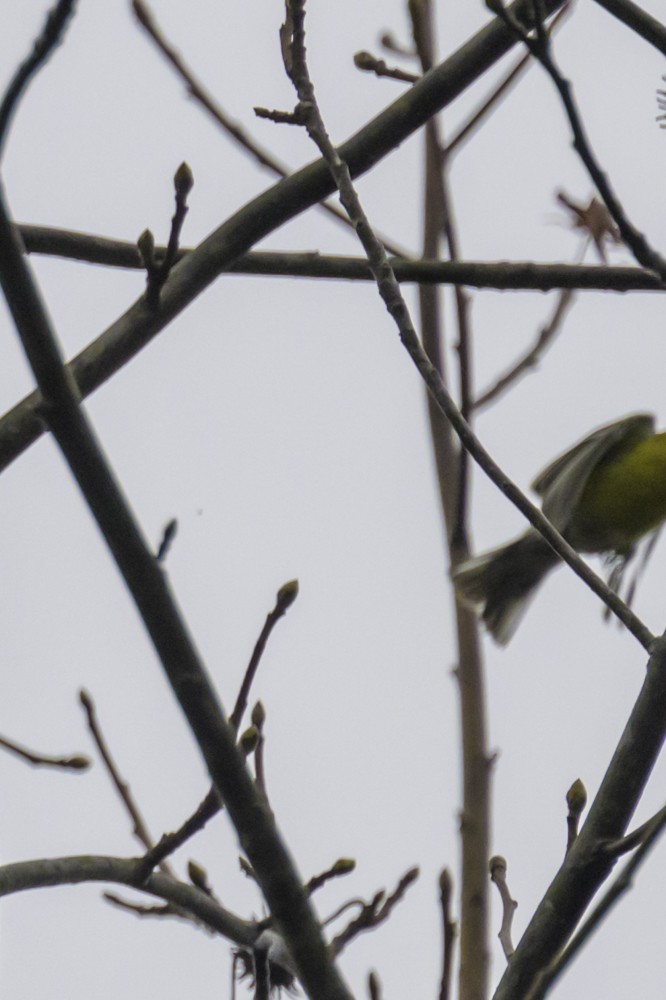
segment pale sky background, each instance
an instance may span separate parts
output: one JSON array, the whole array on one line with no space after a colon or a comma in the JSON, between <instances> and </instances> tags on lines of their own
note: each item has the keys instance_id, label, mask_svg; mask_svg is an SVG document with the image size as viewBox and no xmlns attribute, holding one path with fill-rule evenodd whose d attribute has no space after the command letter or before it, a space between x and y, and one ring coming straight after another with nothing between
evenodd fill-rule
<instances>
[{"instance_id":1,"label":"pale sky background","mask_svg":"<svg viewBox=\"0 0 666 1000\"><path fill-rule=\"evenodd\" d=\"M346 898L390 887L415 863L422 876L386 925L350 946L341 967L360 998L370 967L380 973L386 998L434 998L440 973L439 870L458 863L459 762L451 604L421 384L372 285L224 276L88 403L89 413L148 537L158 542L164 522L177 516L180 528L166 568L226 706L231 707L259 629L281 583L298 576L302 594L271 639L254 692L267 708L267 787L282 830L305 878L343 856L357 858L357 872L317 896L324 916ZM76 696L82 685L93 694L108 739L155 835L178 826L207 790L203 766L120 579L55 447L46 437L2 475L2 733L47 752L92 751ZM194 104L135 24L126 0L83 1L65 43L27 94L11 133L3 167L7 194L15 218L134 240L147 225L163 241L172 212L172 174L187 159L196 179L182 241L193 245L272 182ZM564 793L578 776L594 794L642 681L646 656L632 638L603 623L598 602L572 574L560 569L544 587L508 650L486 643L492 749L496 750L493 851L507 856L518 938L561 860L566 839ZM2 994L10 1000L227 997L229 986L229 945L174 922L145 922L108 907L95 885L12 896L0 908ZM480 437L509 474L524 488L545 463L596 425L636 410L653 411L666 424L664 306L661 296L584 293L545 362L477 423ZM536 66L454 164L452 186L465 258L571 261L579 246L552 200L559 186L583 202L591 193L552 85ZM592 140L631 218L664 251L666 136L654 123L664 58L589 0L582 0L557 38L556 52L574 85ZM294 98L282 69L277 36L282 3L155 0L152 8L165 31L226 110L295 169L315 156L303 132L254 119L253 105L290 108ZM135 854L130 825L99 763L84 777L32 770L0 754L0 861L89 853ZM387 28L405 39L408 25L401 0L310 2L308 23L311 70L330 132L341 142L399 94L404 85L357 73L351 58ZM562 982L557 997L662 998L665 974L666 848L661 843L631 893ZM143 290L142 275L36 258L32 261L67 356L75 354L129 306ZM486 292L472 294L476 379L481 388L529 344L552 308L551 296ZM366 208L378 228L414 251L419 247L421 137L417 135L358 183ZM175 859L182 873L190 856L203 863L223 903L243 916L261 913L261 900L238 870L235 836L222 816ZM360 253L352 237L314 210L271 236L266 248ZM0 41L2 85L28 50L48 7L42 0L8 0ZM521 530L521 517L479 473L473 495L474 538L479 551ZM0 318L0 406L6 411L33 385L5 311ZM639 591L635 608L654 632L665 628L666 548L662 541ZM439 3L440 52L450 52L488 19L482 3ZM487 75L443 116L450 130L486 95L497 72ZM664 765L658 766L636 819L642 821L664 803ZM663 17L663 2L645 0L644 9ZM495 981L505 964L495 943Z\"/></svg>"}]
</instances>

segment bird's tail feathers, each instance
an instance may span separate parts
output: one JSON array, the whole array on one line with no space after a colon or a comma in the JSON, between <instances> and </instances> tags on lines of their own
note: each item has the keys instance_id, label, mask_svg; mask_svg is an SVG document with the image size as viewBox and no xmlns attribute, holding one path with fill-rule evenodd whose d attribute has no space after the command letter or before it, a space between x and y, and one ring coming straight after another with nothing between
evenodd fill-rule
<instances>
[{"instance_id":1,"label":"bird's tail feathers","mask_svg":"<svg viewBox=\"0 0 666 1000\"><path fill-rule=\"evenodd\" d=\"M458 597L480 614L486 627L495 640L502 646L508 643L518 626L544 576L558 562L558 557L542 538L535 531L529 531L511 543L468 560L455 569L452 576Z\"/></svg>"}]
</instances>

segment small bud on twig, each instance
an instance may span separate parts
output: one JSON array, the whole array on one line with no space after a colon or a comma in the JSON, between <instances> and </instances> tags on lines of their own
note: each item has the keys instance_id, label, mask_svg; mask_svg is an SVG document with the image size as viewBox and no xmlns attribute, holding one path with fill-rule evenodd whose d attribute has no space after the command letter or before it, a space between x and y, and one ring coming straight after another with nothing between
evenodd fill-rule
<instances>
[{"instance_id":1,"label":"small bud on twig","mask_svg":"<svg viewBox=\"0 0 666 1000\"><path fill-rule=\"evenodd\" d=\"M263 705L261 701L257 701L251 713L251 722L260 733L265 723L266 713Z\"/></svg>"},{"instance_id":2,"label":"small bud on twig","mask_svg":"<svg viewBox=\"0 0 666 1000\"><path fill-rule=\"evenodd\" d=\"M259 741L260 736L259 731L255 725L252 725L246 729L240 737L239 744L241 751L246 757L252 754L255 750Z\"/></svg>"},{"instance_id":3,"label":"small bud on twig","mask_svg":"<svg viewBox=\"0 0 666 1000\"><path fill-rule=\"evenodd\" d=\"M297 578L284 584L277 592L276 607L276 611L285 612L295 601L299 592L299 584Z\"/></svg>"},{"instance_id":4,"label":"small bud on twig","mask_svg":"<svg viewBox=\"0 0 666 1000\"><path fill-rule=\"evenodd\" d=\"M190 167L186 162L182 162L174 176L174 186L177 197L182 199L186 198L192 189L194 184L194 179L192 171Z\"/></svg>"},{"instance_id":5,"label":"small bud on twig","mask_svg":"<svg viewBox=\"0 0 666 1000\"><path fill-rule=\"evenodd\" d=\"M567 823L567 842L566 853L570 850L578 835L579 820L585 808L587 801L587 791L581 779L576 779L567 792L566 799L568 808Z\"/></svg>"}]
</instances>

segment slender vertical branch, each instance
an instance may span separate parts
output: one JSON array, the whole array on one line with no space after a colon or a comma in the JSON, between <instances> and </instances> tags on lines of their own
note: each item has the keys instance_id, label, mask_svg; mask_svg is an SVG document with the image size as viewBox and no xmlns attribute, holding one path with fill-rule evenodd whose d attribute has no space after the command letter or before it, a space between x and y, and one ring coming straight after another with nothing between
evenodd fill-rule
<instances>
[{"instance_id":1,"label":"slender vertical branch","mask_svg":"<svg viewBox=\"0 0 666 1000\"><path fill-rule=\"evenodd\" d=\"M453 952L455 943L456 927L451 915L452 879L448 869L444 869L440 875L439 881L443 944L442 967L439 995L439 1000L450 1000L453 965Z\"/></svg>"},{"instance_id":2,"label":"slender vertical branch","mask_svg":"<svg viewBox=\"0 0 666 1000\"><path fill-rule=\"evenodd\" d=\"M487 995L489 979L489 915L487 869L489 850L490 804L490 777L488 764L485 689L477 620L469 609L456 602L458 653L457 675L460 703L463 783L461 818L462 864L461 877L460 1000L483 1000ZM451 566L468 556L467 525L469 455L466 449L453 446L451 425L431 401L429 406L431 430ZM436 117L426 126L423 256L436 260L440 253L440 240L444 235L450 260L459 260L458 241L446 172L446 158ZM471 408L471 340L467 293L460 285L455 285L461 413L468 420ZM424 347L445 382L446 376L443 364L443 336L438 289L420 288L422 336ZM429 71L434 63L434 34L432 0L412 0L409 5L415 44L424 74Z\"/></svg>"}]
</instances>

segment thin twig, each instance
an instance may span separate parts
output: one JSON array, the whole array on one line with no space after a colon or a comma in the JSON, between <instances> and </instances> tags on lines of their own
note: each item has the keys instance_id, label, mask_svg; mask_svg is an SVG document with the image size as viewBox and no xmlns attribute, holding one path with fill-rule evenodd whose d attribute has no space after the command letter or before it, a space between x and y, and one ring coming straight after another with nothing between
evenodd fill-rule
<instances>
[{"instance_id":1,"label":"thin twig","mask_svg":"<svg viewBox=\"0 0 666 1000\"><path fill-rule=\"evenodd\" d=\"M384 890L379 891L369 903L362 904L360 914L352 920L347 927L334 938L330 945L331 953L337 957L350 942L362 932L375 928L389 918L394 908L403 898L408 889L418 877L419 869L415 867L409 870L400 880L393 893L387 896Z\"/></svg>"},{"instance_id":2,"label":"thin twig","mask_svg":"<svg viewBox=\"0 0 666 1000\"><path fill-rule=\"evenodd\" d=\"M631 832L618 840L606 842L603 846L603 852L609 856L615 858L627 853L644 842L647 836L653 829L655 825L661 822L666 816L666 805L647 821Z\"/></svg>"},{"instance_id":3,"label":"thin twig","mask_svg":"<svg viewBox=\"0 0 666 1000\"><path fill-rule=\"evenodd\" d=\"M156 560L159 562L164 562L176 535L178 527L178 520L173 517L165 526L163 530L161 539L156 554Z\"/></svg>"},{"instance_id":4,"label":"thin twig","mask_svg":"<svg viewBox=\"0 0 666 1000\"><path fill-rule=\"evenodd\" d=\"M511 388L522 376L536 367L546 350L550 348L561 329L567 312L574 302L574 291L566 287L559 292L551 317L541 329L533 345L502 375L498 377L494 383L481 393L472 405L473 411L480 411L495 401ZM576 264L581 264L587 243L586 239Z\"/></svg>"},{"instance_id":5,"label":"thin twig","mask_svg":"<svg viewBox=\"0 0 666 1000\"><path fill-rule=\"evenodd\" d=\"M453 951L455 943L456 931L456 925L451 916L451 901L453 885L451 874L447 868L441 872L439 880L440 902L443 942L442 973L440 983L439 1000L450 1000L452 992Z\"/></svg>"},{"instance_id":6,"label":"thin twig","mask_svg":"<svg viewBox=\"0 0 666 1000\"><path fill-rule=\"evenodd\" d=\"M266 645L275 626L298 597L298 581L292 580L282 586L278 591L274 608L269 613L256 643L232 712L229 719L230 725L238 732L246 708L251 687L257 672Z\"/></svg>"},{"instance_id":7,"label":"thin twig","mask_svg":"<svg viewBox=\"0 0 666 1000\"><path fill-rule=\"evenodd\" d=\"M342 858L337 860L331 868L317 875L310 878L306 884L306 891L311 895L329 881L349 874L355 870L356 862L352 859Z\"/></svg>"},{"instance_id":8,"label":"thin twig","mask_svg":"<svg viewBox=\"0 0 666 1000\"><path fill-rule=\"evenodd\" d=\"M513 67L500 82L489 96L471 116L448 140L444 151L446 158L450 160L455 153L472 137L490 112L511 89L527 69L533 65L533 58L528 54L519 59ZM552 32L560 24L563 19L571 10L571 0L567 0L553 18L548 29Z\"/></svg>"},{"instance_id":9,"label":"thin twig","mask_svg":"<svg viewBox=\"0 0 666 1000\"><path fill-rule=\"evenodd\" d=\"M149 851L153 848L154 842L128 784L123 778L114 760L100 726L95 705L91 696L84 688L79 691L79 699L86 715L89 730L111 780L133 823L133 833L145 849ZM175 878L175 872L166 861L160 860L159 867L164 873Z\"/></svg>"},{"instance_id":10,"label":"thin twig","mask_svg":"<svg viewBox=\"0 0 666 1000\"><path fill-rule=\"evenodd\" d=\"M408 72L395 67L389 67L385 61L373 56L370 52L362 50L354 54L354 64L359 70L372 73L378 77L390 78L401 82L414 83L420 79L419 75Z\"/></svg>"},{"instance_id":11,"label":"thin twig","mask_svg":"<svg viewBox=\"0 0 666 1000\"><path fill-rule=\"evenodd\" d=\"M573 304L575 296L572 289L563 289L558 295L553 312L546 325L541 328L532 346L503 374L497 378L495 382L480 394L478 398L474 401L472 409L476 412L485 409L508 391L523 376L537 367L544 354L551 346L561 330L566 313Z\"/></svg>"},{"instance_id":12,"label":"thin twig","mask_svg":"<svg viewBox=\"0 0 666 1000\"><path fill-rule=\"evenodd\" d=\"M61 42L77 1L75 0L59 0L48 13L43 29L35 41L29 55L18 67L4 94L0 107L0 157L8 136L10 125L21 98L31 80L46 62L55 49Z\"/></svg>"},{"instance_id":13,"label":"thin twig","mask_svg":"<svg viewBox=\"0 0 666 1000\"><path fill-rule=\"evenodd\" d=\"M140 917L157 918L171 917L175 916L179 917L188 916L170 904L153 905L151 906L139 904L125 899L112 892L107 891L102 894L103 898L111 905Z\"/></svg>"},{"instance_id":14,"label":"thin twig","mask_svg":"<svg viewBox=\"0 0 666 1000\"><path fill-rule=\"evenodd\" d=\"M266 785L264 754L265 754L265 744L264 727L266 715L262 702L258 701L254 707L251 716L252 722L258 732L258 741L254 752L255 784L258 791L268 808L270 808Z\"/></svg>"},{"instance_id":15,"label":"thin twig","mask_svg":"<svg viewBox=\"0 0 666 1000\"><path fill-rule=\"evenodd\" d=\"M171 223L169 239L164 254L158 262L155 258L155 245L151 230L145 230L136 243L147 275L146 298L151 309L155 310L158 306L160 293L173 267L179 258L179 250L180 236L188 209L187 198L193 187L194 179L189 165L183 161L174 175L175 209Z\"/></svg>"},{"instance_id":16,"label":"thin twig","mask_svg":"<svg viewBox=\"0 0 666 1000\"><path fill-rule=\"evenodd\" d=\"M208 112L220 127L263 166L275 175L282 178L286 177L292 172L255 140L221 108L187 66L179 52L170 43L158 25L154 16L143 0L133 0L132 7L139 23L171 66L185 84L188 94ZM335 206L322 201L318 205L337 221L349 226L349 221L345 213ZM388 238L383 240L388 253L407 258L411 255Z\"/></svg>"},{"instance_id":17,"label":"thin twig","mask_svg":"<svg viewBox=\"0 0 666 1000\"><path fill-rule=\"evenodd\" d=\"M156 845L145 854L143 860L147 870L153 870L156 866L161 865L166 858L172 854L197 833L201 831L209 820L213 818L222 809L222 802L217 788L213 786L194 812L175 832L164 834Z\"/></svg>"},{"instance_id":18,"label":"thin twig","mask_svg":"<svg viewBox=\"0 0 666 1000\"><path fill-rule=\"evenodd\" d=\"M229 722L233 729L237 733L243 718L252 684L268 640L276 624L294 602L298 594L298 582L294 580L283 585L278 592L275 607L268 615L256 643L232 712ZM143 859L150 870L177 850L203 828L221 809L223 804L217 789L212 787L195 811L176 831L163 835L158 844L150 849ZM260 724L253 720L258 732L258 739L254 746L255 758L255 767L257 771L256 787L266 807L270 809L265 788L265 777L263 769L263 720L260 713L259 718Z\"/></svg>"},{"instance_id":19,"label":"thin twig","mask_svg":"<svg viewBox=\"0 0 666 1000\"><path fill-rule=\"evenodd\" d=\"M0 747L14 754L33 766L44 766L62 770L79 771L84 771L89 769L91 765L90 759L85 755L81 754L65 756L56 756L40 754L5 737L0 737Z\"/></svg>"},{"instance_id":20,"label":"thin twig","mask_svg":"<svg viewBox=\"0 0 666 1000\"><path fill-rule=\"evenodd\" d=\"M506 860L500 856L495 856L490 859L489 866L491 880L497 887L502 903L502 917L501 926L498 936L507 962L511 958L515 950L512 941L511 933L513 917L518 904L511 896L506 879L507 867Z\"/></svg>"}]
</instances>

